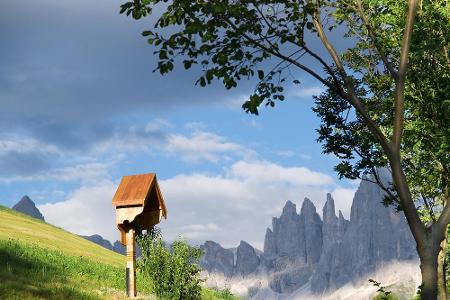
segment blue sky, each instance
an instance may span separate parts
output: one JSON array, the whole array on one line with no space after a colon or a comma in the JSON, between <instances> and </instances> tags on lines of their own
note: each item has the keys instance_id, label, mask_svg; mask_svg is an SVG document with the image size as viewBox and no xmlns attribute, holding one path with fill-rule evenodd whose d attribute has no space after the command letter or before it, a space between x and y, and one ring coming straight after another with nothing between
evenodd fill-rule
<instances>
[{"instance_id":1,"label":"blue sky","mask_svg":"<svg viewBox=\"0 0 450 300\"><path fill-rule=\"evenodd\" d=\"M219 83L202 89L194 85L199 72L187 72L179 68L164 77L152 72L156 61L152 54L153 50L139 33L150 26L149 19L137 22L118 14L119 1L64 1L50 0L36 1L17 0L0 2L0 174L0 204L11 206L26 194L34 200L49 222L79 234L99 233L110 239L117 239L111 200L121 176L136 173L157 172L170 217L160 225L168 239L182 236L196 243L211 239L230 247L236 246L242 238L261 249L265 230L271 223L271 218L278 215L287 199L300 206L304 197L310 197L320 213L328 191L334 195L338 209L348 216L356 182L339 181L333 170L336 158L321 154L321 145L316 142L319 120L310 109L313 104L312 95L320 93L322 87L306 75L298 74L303 85L287 87L286 100L274 108L263 109L260 116L247 115L240 107L251 91L254 82L242 82L237 89L226 91Z\"/></svg>"}]
</instances>

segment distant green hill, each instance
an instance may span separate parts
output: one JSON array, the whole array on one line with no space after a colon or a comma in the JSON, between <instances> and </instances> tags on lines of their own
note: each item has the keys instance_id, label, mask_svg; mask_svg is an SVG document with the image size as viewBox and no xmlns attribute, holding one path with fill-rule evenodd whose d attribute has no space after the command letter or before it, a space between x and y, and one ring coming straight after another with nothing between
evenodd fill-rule
<instances>
[{"instance_id":1,"label":"distant green hill","mask_svg":"<svg viewBox=\"0 0 450 300\"><path fill-rule=\"evenodd\" d=\"M125 299L125 282L124 277L125 257L57 227L4 207L0 205L0 299ZM148 299L156 299L151 293L147 279L138 272L137 285L139 296ZM207 300L224 299L237 299L230 294L203 289L203 299Z\"/></svg>"}]
</instances>

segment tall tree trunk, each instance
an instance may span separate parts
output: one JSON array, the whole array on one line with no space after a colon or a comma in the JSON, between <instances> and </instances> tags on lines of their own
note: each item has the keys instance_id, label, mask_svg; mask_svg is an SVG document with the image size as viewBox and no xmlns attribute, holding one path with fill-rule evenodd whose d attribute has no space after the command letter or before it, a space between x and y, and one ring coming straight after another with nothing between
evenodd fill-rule
<instances>
[{"instance_id":1,"label":"tall tree trunk","mask_svg":"<svg viewBox=\"0 0 450 300\"><path fill-rule=\"evenodd\" d=\"M431 244L424 252L420 257L421 262L420 265L422 279L422 283L421 300L436 300L438 295L438 288L437 290L438 282L438 273L437 269L438 265L438 259L439 249L432 249Z\"/></svg>"},{"instance_id":2,"label":"tall tree trunk","mask_svg":"<svg viewBox=\"0 0 450 300\"><path fill-rule=\"evenodd\" d=\"M443 277L439 278L441 276L445 276L445 271L443 274L440 269L443 259L442 261L440 255L442 251L441 245L445 245L446 240L444 233L433 231L433 226L427 230L425 241L422 247L418 249L420 260L420 266L422 278L422 285L421 300L434 300L438 299L440 300L447 299L446 290L442 291L438 286L443 283Z\"/></svg>"},{"instance_id":3,"label":"tall tree trunk","mask_svg":"<svg viewBox=\"0 0 450 300\"><path fill-rule=\"evenodd\" d=\"M438 256L438 263L437 261L438 272L437 277L438 275L438 299L441 300L446 300L448 299L447 295L446 280L445 263L447 242L447 235L446 233L446 238L441 242L440 246L440 250Z\"/></svg>"},{"instance_id":4,"label":"tall tree trunk","mask_svg":"<svg viewBox=\"0 0 450 300\"><path fill-rule=\"evenodd\" d=\"M445 237L442 241L440 245L440 251L438 257L438 300L448 300L447 286L446 281L446 263L447 265L446 257L448 238L448 224L445 229ZM448 186L443 189L444 191L443 206L445 207L448 202Z\"/></svg>"}]
</instances>

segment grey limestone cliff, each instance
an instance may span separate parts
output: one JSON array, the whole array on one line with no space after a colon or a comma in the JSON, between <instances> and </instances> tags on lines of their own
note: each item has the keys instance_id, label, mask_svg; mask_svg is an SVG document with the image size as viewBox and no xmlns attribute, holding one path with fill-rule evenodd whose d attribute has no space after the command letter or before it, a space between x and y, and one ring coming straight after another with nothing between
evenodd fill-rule
<instances>
[{"instance_id":1,"label":"grey limestone cliff","mask_svg":"<svg viewBox=\"0 0 450 300\"><path fill-rule=\"evenodd\" d=\"M257 267L258 267L260 263L260 259L255 250L251 245L244 241L241 241L237 249L236 259L236 263L235 267L238 274L245 276L255 271Z\"/></svg>"},{"instance_id":2,"label":"grey limestone cliff","mask_svg":"<svg viewBox=\"0 0 450 300\"><path fill-rule=\"evenodd\" d=\"M270 275L269 284L272 290L281 293L288 293L293 291L307 283L313 272L315 264L319 261L322 247L322 222L313 203L306 197L301 207L300 214L297 214L296 207L291 201L287 201L279 218L273 218L272 223L273 230L268 229L266 233L263 260L266 269Z\"/></svg>"},{"instance_id":3,"label":"grey limestone cliff","mask_svg":"<svg viewBox=\"0 0 450 300\"><path fill-rule=\"evenodd\" d=\"M44 217L39 210L35 205L35 203L26 195L22 197L20 201L13 206L12 209L28 215L34 218L41 219L39 220L45 221Z\"/></svg>"},{"instance_id":4,"label":"grey limestone cliff","mask_svg":"<svg viewBox=\"0 0 450 300\"><path fill-rule=\"evenodd\" d=\"M325 246L319 263L311 282L311 288L313 292L321 292L335 289L347 283L360 278L386 263L393 260L408 260L416 258L415 245L411 234L404 218L403 214L394 212L392 208L385 207L380 203L384 196L381 189L373 183L366 181L362 181L354 197L349 222L345 221L340 213L339 219L334 214L334 207L327 212L327 219L324 213L324 242ZM331 196L327 202L331 207Z\"/></svg>"},{"instance_id":5,"label":"grey limestone cliff","mask_svg":"<svg viewBox=\"0 0 450 300\"><path fill-rule=\"evenodd\" d=\"M206 241L201 247L204 253L199 263L201 266L209 272L221 273L222 274L229 277L234 274L234 255L232 250L224 248L217 243L210 241Z\"/></svg>"},{"instance_id":6,"label":"grey limestone cliff","mask_svg":"<svg viewBox=\"0 0 450 300\"><path fill-rule=\"evenodd\" d=\"M205 251L205 255L200 264L208 272L219 272L230 278L237 275L246 277L255 274L265 274L270 289L278 293L288 294L309 283L311 292L320 294L327 291L332 291L346 284L360 279L391 261L412 260L417 259L414 241L402 213L397 213L390 207L385 207L381 204L385 194L376 184L363 180L354 196L349 220L345 219L341 211L336 215L335 204L331 194L327 194L327 198L322 211L322 220L317 213L315 205L306 197L298 214L294 203L287 201L280 216L272 219L272 228L267 229L264 242L264 252L260 255L247 243L243 242L238 246L236 258L230 249L224 249L218 243L208 242L202 246ZM388 172L384 172L384 181L388 180Z\"/></svg>"}]
</instances>

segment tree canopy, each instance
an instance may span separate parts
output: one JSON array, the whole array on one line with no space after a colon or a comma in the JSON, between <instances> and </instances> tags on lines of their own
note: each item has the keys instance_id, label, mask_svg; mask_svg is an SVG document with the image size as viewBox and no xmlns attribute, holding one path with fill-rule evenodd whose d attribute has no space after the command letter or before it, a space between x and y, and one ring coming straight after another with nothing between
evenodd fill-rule
<instances>
[{"instance_id":1,"label":"tree canopy","mask_svg":"<svg viewBox=\"0 0 450 300\"><path fill-rule=\"evenodd\" d=\"M392 171L393 183L388 185L375 176L377 182L386 192L385 204L395 204L399 210L403 210L416 242L421 262L424 299L436 299L438 256L450 218L449 190L450 174L450 2L443 0L401 1L387 0L301 1L241 0L214 1L160 0L135 0L123 4L120 11L137 19L153 14L155 7L160 11L153 28L142 33L154 47L159 59L156 69L163 75L172 71L179 62L186 70L197 64L203 71L197 82L202 87L217 79L228 89L235 88L240 80L257 78L257 85L243 106L246 112L258 114L260 105L272 106L285 99L285 86L296 85L302 88L294 70L309 74L325 87L325 92L316 97L314 111L323 120L317 134L325 153L334 153L340 160L335 169L341 177L359 178L368 173L377 174L377 167L387 167ZM328 35L345 31L343 38L354 44L340 54ZM311 46L309 37L319 40L327 52L327 56Z\"/></svg>"}]
</instances>

